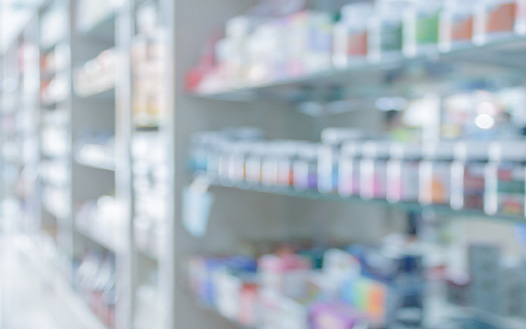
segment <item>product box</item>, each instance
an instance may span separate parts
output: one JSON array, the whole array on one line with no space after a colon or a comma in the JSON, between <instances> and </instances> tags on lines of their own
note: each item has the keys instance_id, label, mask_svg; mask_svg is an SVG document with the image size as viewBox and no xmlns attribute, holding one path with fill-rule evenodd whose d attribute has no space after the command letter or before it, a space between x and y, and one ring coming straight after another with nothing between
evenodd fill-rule
<instances>
[{"instance_id":1,"label":"product box","mask_svg":"<svg viewBox=\"0 0 526 329\"><path fill-rule=\"evenodd\" d=\"M350 329L358 327L369 320L363 313L357 311L348 304L335 302L329 302L327 303L321 303L312 307L310 318L310 328L315 329Z\"/></svg>"},{"instance_id":2,"label":"product box","mask_svg":"<svg viewBox=\"0 0 526 329\"><path fill-rule=\"evenodd\" d=\"M305 290L305 286L310 277L312 266L309 260L303 257L291 254L281 256L271 255L263 256L259 262L259 271L261 275L263 288L266 290L272 290L289 297L301 296Z\"/></svg>"}]
</instances>

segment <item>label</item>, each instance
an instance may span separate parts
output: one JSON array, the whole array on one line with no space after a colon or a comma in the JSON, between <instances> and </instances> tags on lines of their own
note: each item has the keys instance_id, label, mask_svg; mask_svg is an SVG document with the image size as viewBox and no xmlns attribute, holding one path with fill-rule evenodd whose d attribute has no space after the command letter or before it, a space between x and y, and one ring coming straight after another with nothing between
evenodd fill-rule
<instances>
[{"instance_id":1,"label":"label","mask_svg":"<svg viewBox=\"0 0 526 329\"><path fill-rule=\"evenodd\" d=\"M261 183L262 176L262 172L261 159L258 157L251 157L247 159L246 166L246 180L255 183Z\"/></svg>"},{"instance_id":2,"label":"label","mask_svg":"<svg viewBox=\"0 0 526 329\"><path fill-rule=\"evenodd\" d=\"M417 16L416 23L416 44L434 44L438 43L439 31L439 24L440 18L439 11L430 15L423 15Z\"/></svg>"},{"instance_id":3,"label":"label","mask_svg":"<svg viewBox=\"0 0 526 329\"><path fill-rule=\"evenodd\" d=\"M497 5L488 8L486 24L486 29L488 33L501 32L506 32L513 31L514 27L517 9L516 3L507 3L503 4Z\"/></svg>"},{"instance_id":4,"label":"label","mask_svg":"<svg viewBox=\"0 0 526 329\"><path fill-rule=\"evenodd\" d=\"M526 182L525 177L525 171L524 167L511 164L501 165L498 171L497 194L497 202L498 212L501 214L523 216L525 212L525 186Z\"/></svg>"},{"instance_id":5,"label":"label","mask_svg":"<svg viewBox=\"0 0 526 329\"><path fill-rule=\"evenodd\" d=\"M471 15L455 15L453 19L451 27L451 41L468 41L473 38L474 30L474 17Z\"/></svg>"},{"instance_id":6,"label":"label","mask_svg":"<svg viewBox=\"0 0 526 329\"><path fill-rule=\"evenodd\" d=\"M359 57L366 56L367 52L368 44L368 40L367 33L368 32L364 31L359 33L352 33L352 31L348 37L347 53L351 57Z\"/></svg>"},{"instance_id":7,"label":"label","mask_svg":"<svg viewBox=\"0 0 526 329\"><path fill-rule=\"evenodd\" d=\"M394 23L382 22L380 29L380 50L383 52L401 51L403 42L402 24L400 22Z\"/></svg>"}]
</instances>

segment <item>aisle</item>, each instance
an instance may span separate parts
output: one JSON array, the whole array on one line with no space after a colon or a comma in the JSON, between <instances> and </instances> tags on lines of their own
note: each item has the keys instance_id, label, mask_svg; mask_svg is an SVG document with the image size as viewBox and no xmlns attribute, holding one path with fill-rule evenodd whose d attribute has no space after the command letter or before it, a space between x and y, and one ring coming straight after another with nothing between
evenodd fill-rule
<instances>
[{"instance_id":1,"label":"aisle","mask_svg":"<svg viewBox=\"0 0 526 329\"><path fill-rule=\"evenodd\" d=\"M72 301L67 291L71 294L71 290L65 285L47 276L51 271L44 268L38 268L33 260L39 256L34 254L35 250L26 238L13 236L0 238L0 329L86 329L93 328L93 326L88 327L85 317L79 316L78 304ZM30 249L33 254L26 254Z\"/></svg>"}]
</instances>

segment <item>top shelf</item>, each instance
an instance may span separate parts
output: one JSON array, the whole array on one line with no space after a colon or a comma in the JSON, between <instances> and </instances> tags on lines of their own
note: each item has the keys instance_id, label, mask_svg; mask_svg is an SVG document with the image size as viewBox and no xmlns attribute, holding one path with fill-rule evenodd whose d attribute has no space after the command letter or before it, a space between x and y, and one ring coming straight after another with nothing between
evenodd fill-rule
<instances>
[{"instance_id":1,"label":"top shelf","mask_svg":"<svg viewBox=\"0 0 526 329\"><path fill-rule=\"evenodd\" d=\"M196 97L207 99L233 101L252 101L260 99L296 102L307 101L314 90L319 94L319 90L328 89L328 100L336 95L345 95L346 97L383 95L391 93L399 95L415 84L414 78L418 79L420 86L424 78L428 83L443 82L446 76L449 80L461 82L476 79L483 79L497 75L523 80L526 67L524 56L526 49L526 36L514 36L504 39L498 40L479 46L471 45L445 52L436 50L414 57L404 57L378 62L363 61L343 68L331 68L311 74L257 83L240 83L234 87L230 86L208 91L195 91L190 94ZM393 79L404 78L394 84ZM415 68L424 68L416 71Z\"/></svg>"}]
</instances>

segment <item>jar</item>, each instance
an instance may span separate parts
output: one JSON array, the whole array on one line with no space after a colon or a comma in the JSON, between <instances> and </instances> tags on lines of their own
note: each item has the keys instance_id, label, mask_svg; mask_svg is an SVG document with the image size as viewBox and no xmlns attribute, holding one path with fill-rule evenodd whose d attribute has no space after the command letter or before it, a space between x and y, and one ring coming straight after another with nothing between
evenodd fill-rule
<instances>
[{"instance_id":1,"label":"jar","mask_svg":"<svg viewBox=\"0 0 526 329\"><path fill-rule=\"evenodd\" d=\"M396 60L402 56L403 40L403 30L402 26L403 18L403 13L412 2L404 0L390 1L385 0L377 2L375 8L376 14L370 18L368 26L368 59L374 62Z\"/></svg>"},{"instance_id":2,"label":"jar","mask_svg":"<svg viewBox=\"0 0 526 329\"><path fill-rule=\"evenodd\" d=\"M525 216L525 204L526 150L526 141L509 141L490 144L489 155L490 161L487 166L486 177L486 189L485 212L491 215L500 214L500 215L521 216Z\"/></svg>"},{"instance_id":3,"label":"jar","mask_svg":"<svg viewBox=\"0 0 526 329\"><path fill-rule=\"evenodd\" d=\"M465 209L484 211L485 189L485 172L488 161L488 143L484 142L460 142L455 147L455 160L452 166L452 178L451 201L451 207L456 210Z\"/></svg>"},{"instance_id":4,"label":"jar","mask_svg":"<svg viewBox=\"0 0 526 329\"><path fill-rule=\"evenodd\" d=\"M261 184L262 178L262 166L263 158L266 152L267 144L263 142L255 143L252 146L252 147L247 156L245 165L246 181L252 184Z\"/></svg>"},{"instance_id":5,"label":"jar","mask_svg":"<svg viewBox=\"0 0 526 329\"><path fill-rule=\"evenodd\" d=\"M439 27L440 15L443 9L443 0L419 0L414 5L407 8L404 13L404 19L403 32L404 36L403 41L404 45L403 49L406 56L413 57L419 54L437 50L439 35Z\"/></svg>"},{"instance_id":6,"label":"jar","mask_svg":"<svg viewBox=\"0 0 526 329\"><path fill-rule=\"evenodd\" d=\"M341 21L335 24L333 34L333 63L336 67L343 68L347 67L354 62L361 62L366 58L368 49L367 32L368 19L373 13L373 6L369 3L352 3L342 7L342 17Z\"/></svg>"},{"instance_id":7,"label":"jar","mask_svg":"<svg viewBox=\"0 0 526 329\"><path fill-rule=\"evenodd\" d=\"M339 172L338 179L339 177L338 190L339 194L343 197L360 195L360 167L362 150L360 142L350 141L352 142L347 142L342 146L341 157L339 163Z\"/></svg>"},{"instance_id":8,"label":"jar","mask_svg":"<svg viewBox=\"0 0 526 329\"><path fill-rule=\"evenodd\" d=\"M318 179L318 189L320 193L336 193L338 190L338 165L341 147L344 142L350 140L356 140L364 136L358 130L339 128L327 128L322 133L322 143L319 148Z\"/></svg>"},{"instance_id":9,"label":"jar","mask_svg":"<svg viewBox=\"0 0 526 329\"><path fill-rule=\"evenodd\" d=\"M387 165L387 197L388 201L393 203L402 201L405 202L418 202L419 192L419 169L422 156L422 150L420 145L412 144L413 145L395 144L391 148L391 158Z\"/></svg>"},{"instance_id":10,"label":"jar","mask_svg":"<svg viewBox=\"0 0 526 329\"><path fill-rule=\"evenodd\" d=\"M477 44L483 44L494 40L513 36L517 20L518 5L520 1L514 0L483 0L478 3L476 10L474 30L474 42Z\"/></svg>"},{"instance_id":11,"label":"jar","mask_svg":"<svg viewBox=\"0 0 526 329\"><path fill-rule=\"evenodd\" d=\"M474 34L474 20L475 10L477 2L470 0L448 0L440 18L440 36L439 47L441 51L450 51L450 50L471 45Z\"/></svg>"},{"instance_id":12,"label":"jar","mask_svg":"<svg viewBox=\"0 0 526 329\"><path fill-rule=\"evenodd\" d=\"M451 189L451 165L454 158L454 143L441 142L433 145L424 145L423 152L424 161L421 162L419 173L419 202L426 205L431 204L447 205L450 203Z\"/></svg>"},{"instance_id":13,"label":"jar","mask_svg":"<svg viewBox=\"0 0 526 329\"><path fill-rule=\"evenodd\" d=\"M360 164L360 193L363 199L386 199L387 183L387 164L390 154L390 142L364 142L362 149L362 158Z\"/></svg>"},{"instance_id":14,"label":"jar","mask_svg":"<svg viewBox=\"0 0 526 329\"><path fill-rule=\"evenodd\" d=\"M295 189L299 191L308 190L316 190L318 187L318 154L319 144L303 144L298 147L297 153L298 155L294 162L294 168L293 172L294 184Z\"/></svg>"}]
</instances>

